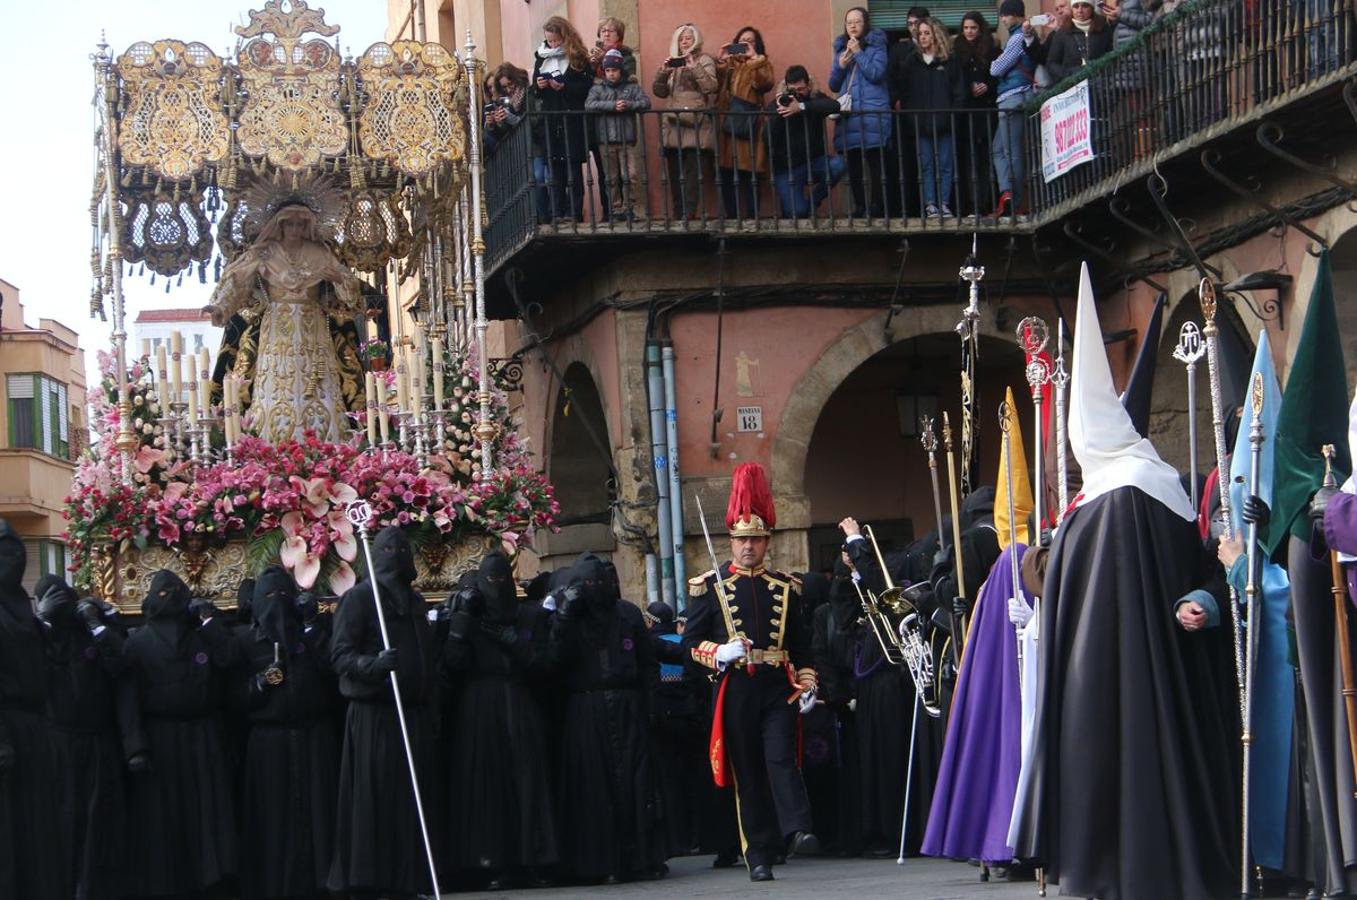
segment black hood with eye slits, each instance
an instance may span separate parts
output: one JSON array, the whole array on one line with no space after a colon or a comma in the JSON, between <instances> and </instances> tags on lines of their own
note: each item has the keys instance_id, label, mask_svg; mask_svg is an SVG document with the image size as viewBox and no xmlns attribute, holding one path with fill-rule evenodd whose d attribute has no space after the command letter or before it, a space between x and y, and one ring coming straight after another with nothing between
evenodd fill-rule
<instances>
[{"instance_id":1,"label":"black hood with eye slits","mask_svg":"<svg viewBox=\"0 0 1357 900\"><path fill-rule=\"evenodd\" d=\"M192 598L190 590L178 575L167 569L162 569L154 574L147 594L143 601L142 608L143 615L149 620L169 621L174 620L187 619L189 604Z\"/></svg>"},{"instance_id":2,"label":"black hood with eye slits","mask_svg":"<svg viewBox=\"0 0 1357 900\"><path fill-rule=\"evenodd\" d=\"M0 519L0 593L7 597L12 594L25 595L22 586L23 576L26 566L26 550L20 538L7 521Z\"/></svg>"},{"instance_id":3,"label":"black hood with eye slits","mask_svg":"<svg viewBox=\"0 0 1357 900\"><path fill-rule=\"evenodd\" d=\"M487 621L500 624L508 624L516 621L518 601L510 563L505 555L499 552L490 553L481 561L476 577L476 587L484 601L484 615Z\"/></svg>"},{"instance_id":4,"label":"black hood with eye slits","mask_svg":"<svg viewBox=\"0 0 1357 900\"><path fill-rule=\"evenodd\" d=\"M301 613L296 601L297 588L290 574L280 566L269 566L254 580L252 600L253 622L252 628L261 639L278 644L284 657L289 657L299 640L302 628Z\"/></svg>"}]
</instances>

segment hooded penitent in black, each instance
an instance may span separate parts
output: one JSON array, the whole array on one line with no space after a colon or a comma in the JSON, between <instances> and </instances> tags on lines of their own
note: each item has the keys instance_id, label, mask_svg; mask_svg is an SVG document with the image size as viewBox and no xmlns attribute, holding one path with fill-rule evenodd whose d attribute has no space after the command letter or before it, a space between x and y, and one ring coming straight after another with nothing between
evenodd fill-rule
<instances>
[{"instance_id":1,"label":"hooded penitent in black","mask_svg":"<svg viewBox=\"0 0 1357 900\"><path fill-rule=\"evenodd\" d=\"M646 613L652 650L660 665L660 681L656 689L650 730L652 765L662 810L661 828L667 855L680 855L698 844L697 799L703 789L702 781L708 781L706 755L695 743L704 730L699 720L699 707L694 683L685 677L685 661L689 658L682 646L682 638L677 632L673 608L661 599L647 605Z\"/></svg>"},{"instance_id":2,"label":"hooded penitent in black","mask_svg":"<svg viewBox=\"0 0 1357 900\"><path fill-rule=\"evenodd\" d=\"M52 727L52 759L60 794L57 805L62 845L69 861L62 871L71 881L66 896L72 896L79 885L79 897L91 900L122 897L120 877L123 864L123 838L126 830L124 788L125 768L119 730L117 686L122 677L124 637L119 629L105 624L98 607L88 603L80 612L78 594L57 575L46 575L35 586L39 616L45 624L48 641L49 708ZM87 616L98 624L99 634L93 636Z\"/></svg>"},{"instance_id":3,"label":"hooded penitent in black","mask_svg":"<svg viewBox=\"0 0 1357 900\"><path fill-rule=\"evenodd\" d=\"M223 747L220 700L225 676L236 659L236 649L221 615L202 625L189 611L190 591L180 578L166 569L155 573L142 606L146 622L128 637L124 655L139 709L141 734L129 737L128 746L144 748L150 759L149 771L129 777L128 891L136 897L185 897L212 888L236 873L235 788Z\"/></svg>"},{"instance_id":4,"label":"hooded penitent in black","mask_svg":"<svg viewBox=\"0 0 1357 900\"><path fill-rule=\"evenodd\" d=\"M240 664L235 671L233 691L245 712L247 728L243 761L241 875L243 895L250 898L317 897L324 889L332 858L336 784L340 750L334 727L334 710L339 698L323 632L304 633L293 580L285 569L272 565L252 585L253 624L238 635ZM269 670L281 670L281 681L269 679Z\"/></svg>"},{"instance_id":5,"label":"hooded penitent in black","mask_svg":"<svg viewBox=\"0 0 1357 900\"><path fill-rule=\"evenodd\" d=\"M446 859L449 866L485 885L502 886L531 869L554 866L558 857L549 773L551 762L542 717L530 689L529 677L544 664L545 635L533 633L533 610L518 604L510 563L504 555L496 552L482 559L474 580L483 605L478 615L470 616L463 627L451 627L442 666L452 699L447 721L448 797L449 823Z\"/></svg>"},{"instance_id":6,"label":"hooded penitent in black","mask_svg":"<svg viewBox=\"0 0 1357 900\"><path fill-rule=\"evenodd\" d=\"M44 654L44 639L22 582L27 556L21 540L5 521L0 518L0 897L37 897L46 900L68 897L67 857L60 843L56 817L57 790L49 752L49 730L43 719L47 685L47 664Z\"/></svg>"},{"instance_id":7,"label":"hooded penitent in black","mask_svg":"<svg viewBox=\"0 0 1357 900\"><path fill-rule=\"evenodd\" d=\"M433 676L437 651L423 596L412 587L416 573L410 539L397 527L386 527L372 542L372 577L359 582L341 597L334 623L331 657L342 695L349 700L338 784L336 848L328 882L331 891L413 894L432 890L392 688L381 655L383 648L373 591L379 592L392 648L396 651L396 667L425 810L435 837L439 832L432 720Z\"/></svg>"},{"instance_id":8,"label":"hooded penitent in black","mask_svg":"<svg viewBox=\"0 0 1357 900\"><path fill-rule=\"evenodd\" d=\"M618 599L615 580L602 560L588 553L573 566L572 579L581 596L560 606L553 624L550 646L568 690L561 753L561 843L563 867L573 876L590 880L633 877L657 868L666 857L657 826L659 815L651 778L647 724L659 673L639 608Z\"/></svg>"}]
</instances>

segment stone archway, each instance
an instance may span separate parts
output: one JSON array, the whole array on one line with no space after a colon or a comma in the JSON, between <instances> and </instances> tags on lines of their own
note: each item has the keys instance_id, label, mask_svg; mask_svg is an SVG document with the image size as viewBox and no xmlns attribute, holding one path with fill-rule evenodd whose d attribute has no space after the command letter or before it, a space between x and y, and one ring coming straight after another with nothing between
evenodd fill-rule
<instances>
[{"instance_id":1,"label":"stone archway","mask_svg":"<svg viewBox=\"0 0 1357 900\"><path fill-rule=\"evenodd\" d=\"M884 330L888 312L883 310L846 329L797 382L782 413L771 451L770 472L779 521L777 544L779 566L790 571L808 565L807 529L813 525L810 502L806 492L806 463L819 415L843 381L872 357L896 343L927 334L953 334L957 320L958 308L949 304L905 308L893 317L889 334ZM1012 343L1014 339L1011 333L996 327L992 310L986 309L980 319L980 335Z\"/></svg>"}]
</instances>

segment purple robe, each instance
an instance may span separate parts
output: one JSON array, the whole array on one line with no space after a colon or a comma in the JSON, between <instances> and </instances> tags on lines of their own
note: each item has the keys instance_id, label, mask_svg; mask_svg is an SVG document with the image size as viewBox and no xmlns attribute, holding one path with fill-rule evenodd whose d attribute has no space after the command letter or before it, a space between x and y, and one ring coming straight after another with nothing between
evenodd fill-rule
<instances>
[{"instance_id":1,"label":"purple robe","mask_svg":"<svg viewBox=\"0 0 1357 900\"><path fill-rule=\"evenodd\" d=\"M1015 856L1007 838L1021 762L1021 708L1015 628L1008 618L1008 602L1014 591L1010 556L1016 551L1020 567L1027 546L1017 543L1001 553L980 591L966 645L947 730L942 760L921 853L930 856L1008 863Z\"/></svg>"},{"instance_id":2,"label":"purple robe","mask_svg":"<svg viewBox=\"0 0 1357 900\"><path fill-rule=\"evenodd\" d=\"M1347 555L1357 555L1357 495L1346 493L1339 493L1331 498L1325 509L1323 532L1329 548ZM1344 568L1346 575L1349 600L1357 604L1357 566L1345 563Z\"/></svg>"}]
</instances>

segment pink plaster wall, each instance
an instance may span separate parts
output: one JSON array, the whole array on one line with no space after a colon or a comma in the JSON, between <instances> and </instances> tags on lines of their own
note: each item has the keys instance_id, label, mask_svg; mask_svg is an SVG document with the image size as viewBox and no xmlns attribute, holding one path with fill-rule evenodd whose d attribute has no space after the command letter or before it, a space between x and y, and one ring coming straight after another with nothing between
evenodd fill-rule
<instances>
[{"instance_id":1,"label":"pink plaster wall","mask_svg":"<svg viewBox=\"0 0 1357 900\"><path fill-rule=\"evenodd\" d=\"M717 460L710 453L711 414L715 374L715 317L710 315L678 315L669 324L676 357L680 458L684 476L726 476L736 462L759 462L768 466L776 429L791 392L809 367L848 329L876 312L827 308L811 309L787 307L728 313L724 316L720 404L725 413L718 429L720 448ZM765 431L761 434L736 431L736 406L762 406ZM750 367L753 396L738 396L738 359L741 353L758 364Z\"/></svg>"}]
</instances>

